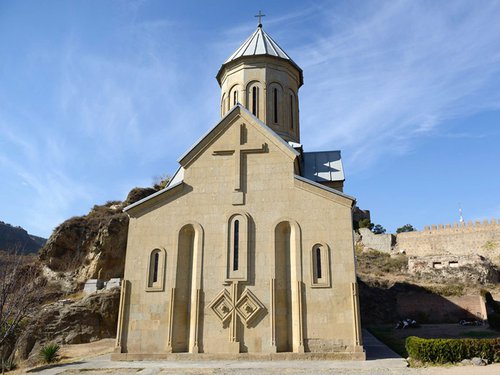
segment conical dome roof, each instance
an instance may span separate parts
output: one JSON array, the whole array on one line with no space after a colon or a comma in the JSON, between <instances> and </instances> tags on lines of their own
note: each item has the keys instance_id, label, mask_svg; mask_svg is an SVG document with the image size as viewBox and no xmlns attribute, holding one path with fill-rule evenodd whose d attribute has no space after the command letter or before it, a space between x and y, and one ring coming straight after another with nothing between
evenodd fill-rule
<instances>
[{"instance_id":1,"label":"conical dome roof","mask_svg":"<svg viewBox=\"0 0 500 375\"><path fill-rule=\"evenodd\" d=\"M302 70L279 45L262 29L262 25L259 25L257 28L243 43L222 65L217 75L219 77L225 65L241 58L246 57L262 55L271 56L289 61L300 73L300 86L303 83Z\"/></svg>"}]
</instances>

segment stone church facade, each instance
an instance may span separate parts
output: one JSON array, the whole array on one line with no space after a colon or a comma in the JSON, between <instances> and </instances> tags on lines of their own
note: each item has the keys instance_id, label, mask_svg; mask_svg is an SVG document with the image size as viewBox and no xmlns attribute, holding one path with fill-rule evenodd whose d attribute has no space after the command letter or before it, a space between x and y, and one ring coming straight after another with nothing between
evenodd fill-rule
<instances>
[{"instance_id":1,"label":"stone church facade","mask_svg":"<svg viewBox=\"0 0 500 375\"><path fill-rule=\"evenodd\" d=\"M339 151L304 152L300 140L298 91L303 82L302 70L260 26L220 68L217 79L221 87L221 120L179 159L180 168L165 189L125 208L130 218L127 249L115 354L114 359L174 358L177 353L203 353L204 357L254 355L301 357L363 359L353 243L352 210L355 200L342 192L344 178Z\"/></svg>"}]
</instances>

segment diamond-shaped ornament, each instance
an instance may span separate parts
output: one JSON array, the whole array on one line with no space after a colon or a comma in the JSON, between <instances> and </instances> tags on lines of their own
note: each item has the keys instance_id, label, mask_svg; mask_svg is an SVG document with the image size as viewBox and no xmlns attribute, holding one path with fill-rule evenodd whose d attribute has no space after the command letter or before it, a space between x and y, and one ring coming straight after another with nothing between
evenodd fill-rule
<instances>
[{"instance_id":1,"label":"diamond-shaped ornament","mask_svg":"<svg viewBox=\"0 0 500 375\"><path fill-rule=\"evenodd\" d=\"M243 321L248 325L265 307L258 299L249 289L245 289L238 300L235 307L238 314Z\"/></svg>"},{"instance_id":2,"label":"diamond-shaped ornament","mask_svg":"<svg viewBox=\"0 0 500 375\"><path fill-rule=\"evenodd\" d=\"M212 310L222 323L224 323L231 317L231 313L233 309L233 307L229 293L226 289L223 289L211 302L208 307Z\"/></svg>"}]
</instances>

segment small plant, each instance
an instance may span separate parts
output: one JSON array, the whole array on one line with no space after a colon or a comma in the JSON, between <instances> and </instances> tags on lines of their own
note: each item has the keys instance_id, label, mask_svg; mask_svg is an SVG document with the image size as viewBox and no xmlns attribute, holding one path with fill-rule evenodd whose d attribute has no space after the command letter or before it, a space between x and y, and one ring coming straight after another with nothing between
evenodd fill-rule
<instances>
[{"instance_id":1,"label":"small plant","mask_svg":"<svg viewBox=\"0 0 500 375\"><path fill-rule=\"evenodd\" d=\"M500 244L498 242L492 241L486 241L486 243L482 246L484 250L490 251L495 249L499 247Z\"/></svg>"},{"instance_id":2,"label":"small plant","mask_svg":"<svg viewBox=\"0 0 500 375\"><path fill-rule=\"evenodd\" d=\"M17 367L17 365L14 359L10 358L6 360L2 360L1 364L0 369L2 372L5 371L7 372L15 370Z\"/></svg>"},{"instance_id":3,"label":"small plant","mask_svg":"<svg viewBox=\"0 0 500 375\"><path fill-rule=\"evenodd\" d=\"M55 362L59 360L59 355L60 345L56 343L51 343L44 345L40 350L40 356L44 362L48 364L51 363Z\"/></svg>"}]
</instances>

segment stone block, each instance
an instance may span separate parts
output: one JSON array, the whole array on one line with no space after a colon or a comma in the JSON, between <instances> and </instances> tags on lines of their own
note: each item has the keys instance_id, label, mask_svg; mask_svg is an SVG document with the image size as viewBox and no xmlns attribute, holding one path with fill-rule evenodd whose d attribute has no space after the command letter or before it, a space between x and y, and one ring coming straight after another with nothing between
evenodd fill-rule
<instances>
[{"instance_id":1,"label":"stone block","mask_svg":"<svg viewBox=\"0 0 500 375\"><path fill-rule=\"evenodd\" d=\"M105 288L107 289L111 289L117 287L119 288L121 285L121 278L111 278L106 284Z\"/></svg>"},{"instance_id":2,"label":"stone block","mask_svg":"<svg viewBox=\"0 0 500 375\"><path fill-rule=\"evenodd\" d=\"M104 284L103 280L97 279L89 279L85 284L83 292L88 294L93 293L104 288Z\"/></svg>"}]
</instances>

